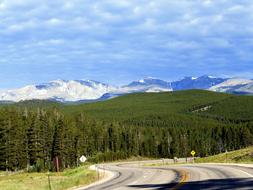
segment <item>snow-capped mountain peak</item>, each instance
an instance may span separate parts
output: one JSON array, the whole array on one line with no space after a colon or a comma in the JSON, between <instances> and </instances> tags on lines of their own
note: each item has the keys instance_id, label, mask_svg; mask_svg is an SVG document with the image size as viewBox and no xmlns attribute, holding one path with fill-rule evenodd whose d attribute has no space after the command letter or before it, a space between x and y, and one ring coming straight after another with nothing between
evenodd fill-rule
<instances>
[{"instance_id":1,"label":"snow-capped mountain peak","mask_svg":"<svg viewBox=\"0 0 253 190\"><path fill-rule=\"evenodd\" d=\"M211 78L217 78L217 77L209 75L208 77Z\"/></svg>"},{"instance_id":2,"label":"snow-capped mountain peak","mask_svg":"<svg viewBox=\"0 0 253 190\"><path fill-rule=\"evenodd\" d=\"M114 90L114 87L101 83L93 81L75 80L56 80L45 83L37 85L32 85L26 86L22 88L14 90L9 90L0 94L0 101L13 101L15 102L24 100L39 99L53 99L65 101L93 100L97 99L104 95L104 94Z\"/></svg>"},{"instance_id":3,"label":"snow-capped mountain peak","mask_svg":"<svg viewBox=\"0 0 253 190\"><path fill-rule=\"evenodd\" d=\"M138 80L138 82L143 83L147 83L148 81L157 80L161 80L153 77L145 77L145 78Z\"/></svg>"},{"instance_id":4,"label":"snow-capped mountain peak","mask_svg":"<svg viewBox=\"0 0 253 190\"><path fill-rule=\"evenodd\" d=\"M240 78L233 78L229 79L225 81L224 82L217 85L218 86L230 86L243 85L248 84L252 82L252 80Z\"/></svg>"},{"instance_id":5,"label":"snow-capped mountain peak","mask_svg":"<svg viewBox=\"0 0 253 190\"><path fill-rule=\"evenodd\" d=\"M136 81L134 81L131 83L120 88L119 91L124 92L128 91L129 92L149 92L166 91L172 91L171 87L171 83L163 80L151 77L146 77L146 78Z\"/></svg>"},{"instance_id":6,"label":"snow-capped mountain peak","mask_svg":"<svg viewBox=\"0 0 253 190\"><path fill-rule=\"evenodd\" d=\"M209 89L209 88L222 82L224 82L225 79L213 77L211 77L207 75L202 75L204 76L196 77L186 77L181 80L172 82L171 85L173 89L173 90L177 90L194 89Z\"/></svg>"},{"instance_id":7,"label":"snow-capped mountain peak","mask_svg":"<svg viewBox=\"0 0 253 190\"><path fill-rule=\"evenodd\" d=\"M124 94L140 92L158 92L182 90L193 89L202 89L220 92L247 94L253 94L253 80L236 78L231 78L227 79L214 77L212 76L204 75L199 77L186 77L180 80L176 81L170 82L156 78L151 77L147 77L140 80L134 81L127 85L120 87L116 87L93 80L88 80L84 79L80 80L60 80L62 79L55 80L45 83L34 85L29 85L22 88L11 90L0 90L0 101L11 101L16 102L24 100L39 99L51 99L64 102L87 101L93 101L104 100L119 96Z\"/></svg>"},{"instance_id":8,"label":"snow-capped mountain peak","mask_svg":"<svg viewBox=\"0 0 253 190\"><path fill-rule=\"evenodd\" d=\"M237 91L235 90L251 83L253 83L253 81L248 79L236 78L230 78L232 79L225 80L225 81L210 88L210 90L220 92L230 92Z\"/></svg>"}]
</instances>

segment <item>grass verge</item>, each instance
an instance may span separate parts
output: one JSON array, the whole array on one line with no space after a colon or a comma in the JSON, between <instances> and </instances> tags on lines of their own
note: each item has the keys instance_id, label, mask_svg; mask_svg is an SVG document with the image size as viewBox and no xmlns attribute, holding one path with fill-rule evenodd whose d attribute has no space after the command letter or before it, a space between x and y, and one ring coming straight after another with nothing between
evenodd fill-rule
<instances>
[{"instance_id":1,"label":"grass verge","mask_svg":"<svg viewBox=\"0 0 253 190\"><path fill-rule=\"evenodd\" d=\"M223 153L216 155L203 158L200 158L196 160L196 163L253 163L253 146L250 147L238 150L225 153Z\"/></svg>"},{"instance_id":2,"label":"grass verge","mask_svg":"<svg viewBox=\"0 0 253 190\"><path fill-rule=\"evenodd\" d=\"M48 175L48 173L25 173L11 174L7 175L6 173L2 172L0 176L0 189L3 190L30 190L34 189L39 190L49 190ZM54 190L64 190L69 189L73 187L78 186L89 184L97 180L97 176L95 171L92 171L87 168L90 166L83 166L73 169L67 169L63 172L58 173L49 173L51 185L51 189Z\"/></svg>"}]
</instances>

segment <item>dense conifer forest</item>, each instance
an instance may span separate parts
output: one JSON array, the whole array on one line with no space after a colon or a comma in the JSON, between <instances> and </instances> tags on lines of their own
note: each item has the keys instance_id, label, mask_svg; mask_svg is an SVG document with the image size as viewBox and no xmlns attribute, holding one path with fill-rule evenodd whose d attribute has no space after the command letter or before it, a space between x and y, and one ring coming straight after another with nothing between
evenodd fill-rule
<instances>
[{"instance_id":1,"label":"dense conifer forest","mask_svg":"<svg viewBox=\"0 0 253 190\"><path fill-rule=\"evenodd\" d=\"M188 91L157 93L144 93L128 95L102 102L73 105L67 105L46 101L27 101L14 104L1 104L0 109L0 170L21 170L38 171L55 170L54 163L56 156L59 160L61 170L68 167L74 167L78 165L80 156L84 155L88 157L90 161L99 162L110 161L138 156L157 158L190 157L190 152L193 148L199 156L205 156L231 150L239 149L253 144L253 96L238 96L198 90L190 90Z\"/></svg>"}]
</instances>

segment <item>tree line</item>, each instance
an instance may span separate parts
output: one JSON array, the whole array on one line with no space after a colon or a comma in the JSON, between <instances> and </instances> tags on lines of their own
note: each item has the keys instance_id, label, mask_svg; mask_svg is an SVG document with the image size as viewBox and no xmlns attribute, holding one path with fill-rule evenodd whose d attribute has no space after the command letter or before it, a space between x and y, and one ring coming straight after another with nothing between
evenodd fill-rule
<instances>
[{"instance_id":1,"label":"tree line","mask_svg":"<svg viewBox=\"0 0 253 190\"><path fill-rule=\"evenodd\" d=\"M140 119L129 119L126 121L108 121L96 120L88 117L83 113L79 113L67 115L56 109L41 109L43 108L32 109L12 107L4 107L0 109L0 170L8 170L12 171L17 170L39 171L56 170L54 162L56 157L59 159L60 169L62 170L69 167L74 167L79 165L79 159L81 155L85 155L90 161L97 162L102 162L128 158L134 156L138 156L158 158L164 158L183 157L190 156L190 152L193 148L199 156L205 156L214 154L228 150L233 150L252 145L253 141L253 128L250 122L237 124L231 123L225 125L221 123L203 123L191 117L185 122L178 123L179 119L175 115L165 122L162 118L152 117Z\"/></svg>"}]
</instances>

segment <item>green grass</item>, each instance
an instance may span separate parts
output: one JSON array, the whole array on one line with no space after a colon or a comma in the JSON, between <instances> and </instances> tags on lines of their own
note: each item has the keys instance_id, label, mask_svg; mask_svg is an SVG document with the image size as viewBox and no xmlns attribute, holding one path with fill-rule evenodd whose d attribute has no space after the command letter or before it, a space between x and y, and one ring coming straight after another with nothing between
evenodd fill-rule
<instances>
[{"instance_id":1,"label":"green grass","mask_svg":"<svg viewBox=\"0 0 253 190\"><path fill-rule=\"evenodd\" d=\"M203 158L200 158L196 160L196 163L253 163L253 146L247 148L238 150L225 153L223 153L216 155Z\"/></svg>"},{"instance_id":2,"label":"green grass","mask_svg":"<svg viewBox=\"0 0 253 190\"><path fill-rule=\"evenodd\" d=\"M5 175L7 174L5 172L1 172L0 175L0 189L3 190L34 190L32 189L41 190L47 190L49 189L48 180L48 174L46 173L22 173ZM88 170L88 166L83 166L73 169L68 169L58 174L56 173L50 173L50 178L52 190L63 190L68 189L72 187L89 184L97 180L97 176L95 171L92 171Z\"/></svg>"}]
</instances>

